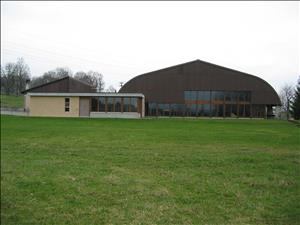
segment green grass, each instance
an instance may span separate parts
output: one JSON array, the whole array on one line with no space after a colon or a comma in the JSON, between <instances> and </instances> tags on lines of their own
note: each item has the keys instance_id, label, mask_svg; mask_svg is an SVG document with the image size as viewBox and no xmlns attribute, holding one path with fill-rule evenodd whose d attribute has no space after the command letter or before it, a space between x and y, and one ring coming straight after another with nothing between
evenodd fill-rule
<instances>
[{"instance_id":1,"label":"green grass","mask_svg":"<svg viewBox=\"0 0 300 225\"><path fill-rule=\"evenodd\" d=\"M40 118L1 116L1 223L6 224L163 224L285 224L300 224L299 169L299 127L295 124L284 121L258 120L207 120L185 119L152 119L136 120L114 119L82 119Z\"/></svg>"},{"instance_id":2,"label":"green grass","mask_svg":"<svg viewBox=\"0 0 300 225\"><path fill-rule=\"evenodd\" d=\"M24 106L24 97L22 94L21 96L7 95L1 94L0 101L1 108L2 107L19 108L23 108Z\"/></svg>"}]
</instances>

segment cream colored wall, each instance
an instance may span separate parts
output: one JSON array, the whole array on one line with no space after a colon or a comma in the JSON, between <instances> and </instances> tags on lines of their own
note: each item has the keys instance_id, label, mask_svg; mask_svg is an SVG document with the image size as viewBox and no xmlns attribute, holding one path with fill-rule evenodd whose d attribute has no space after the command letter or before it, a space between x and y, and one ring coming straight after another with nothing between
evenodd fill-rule
<instances>
[{"instance_id":1,"label":"cream colored wall","mask_svg":"<svg viewBox=\"0 0 300 225\"><path fill-rule=\"evenodd\" d=\"M31 116L45 116L66 117L78 117L79 115L79 97L69 97L70 99L70 110L69 112L65 112L65 97L62 97L30 96L30 100L29 103L30 107L29 114Z\"/></svg>"}]
</instances>

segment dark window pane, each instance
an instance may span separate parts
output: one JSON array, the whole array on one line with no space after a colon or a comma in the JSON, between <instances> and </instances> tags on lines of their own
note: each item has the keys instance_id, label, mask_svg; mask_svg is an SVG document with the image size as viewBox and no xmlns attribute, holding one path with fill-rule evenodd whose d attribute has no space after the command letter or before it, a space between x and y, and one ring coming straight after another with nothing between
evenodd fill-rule
<instances>
[{"instance_id":1,"label":"dark window pane","mask_svg":"<svg viewBox=\"0 0 300 225\"><path fill-rule=\"evenodd\" d=\"M158 113L156 112L157 104L155 103L149 103L148 109L149 111L149 115L152 116L158 116L156 114Z\"/></svg>"},{"instance_id":2,"label":"dark window pane","mask_svg":"<svg viewBox=\"0 0 300 225\"><path fill-rule=\"evenodd\" d=\"M217 116L219 117L223 117L224 115L224 105L222 104L217 105L218 107L218 111L217 114L218 112Z\"/></svg>"},{"instance_id":3,"label":"dark window pane","mask_svg":"<svg viewBox=\"0 0 300 225\"><path fill-rule=\"evenodd\" d=\"M245 92L245 100L246 102L250 102L251 100L251 96L250 92Z\"/></svg>"},{"instance_id":4,"label":"dark window pane","mask_svg":"<svg viewBox=\"0 0 300 225\"><path fill-rule=\"evenodd\" d=\"M92 97L91 104L91 111L96 112L97 110L98 98L96 97Z\"/></svg>"},{"instance_id":5,"label":"dark window pane","mask_svg":"<svg viewBox=\"0 0 300 225\"><path fill-rule=\"evenodd\" d=\"M113 107L114 109L113 105L114 107L114 98L112 97L107 97L107 112L113 112L114 111ZM101 112L101 107L100 110ZM100 101L99 102L100 104Z\"/></svg>"},{"instance_id":6,"label":"dark window pane","mask_svg":"<svg viewBox=\"0 0 300 225\"><path fill-rule=\"evenodd\" d=\"M197 99L197 91L184 91L184 96L186 105L187 104L192 104L195 103L193 104L197 103L195 102Z\"/></svg>"},{"instance_id":7,"label":"dark window pane","mask_svg":"<svg viewBox=\"0 0 300 225\"><path fill-rule=\"evenodd\" d=\"M170 115L170 111L169 104L158 104L158 115L161 116L168 116Z\"/></svg>"},{"instance_id":8,"label":"dark window pane","mask_svg":"<svg viewBox=\"0 0 300 225\"><path fill-rule=\"evenodd\" d=\"M133 97L131 99L131 105L130 103L131 111L132 112L137 112L137 98Z\"/></svg>"},{"instance_id":9,"label":"dark window pane","mask_svg":"<svg viewBox=\"0 0 300 225\"><path fill-rule=\"evenodd\" d=\"M226 92L225 95L225 101L227 102L231 102L231 92Z\"/></svg>"},{"instance_id":10,"label":"dark window pane","mask_svg":"<svg viewBox=\"0 0 300 225\"><path fill-rule=\"evenodd\" d=\"M198 100L203 101L210 101L210 91L198 91Z\"/></svg>"},{"instance_id":11,"label":"dark window pane","mask_svg":"<svg viewBox=\"0 0 300 225\"><path fill-rule=\"evenodd\" d=\"M211 107L211 116L213 117L217 116L218 105L216 105L212 104Z\"/></svg>"},{"instance_id":12,"label":"dark window pane","mask_svg":"<svg viewBox=\"0 0 300 225\"><path fill-rule=\"evenodd\" d=\"M124 97L123 100L123 112L129 112L130 108L130 98L128 97Z\"/></svg>"},{"instance_id":13,"label":"dark window pane","mask_svg":"<svg viewBox=\"0 0 300 225\"><path fill-rule=\"evenodd\" d=\"M185 114L185 110L186 106L183 104L170 104L170 112L172 116L184 116Z\"/></svg>"},{"instance_id":14,"label":"dark window pane","mask_svg":"<svg viewBox=\"0 0 300 225\"><path fill-rule=\"evenodd\" d=\"M245 117L250 117L250 106L251 105L247 104L245 106Z\"/></svg>"},{"instance_id":15,"label":"dark window pane","mask_svg":"<svg viewBox=\"0 0 300 225\"><path fill-rule=\"evenodd\" d=\"M244 104L240 104L239 107L239 117L244 117L245 116L244 111L245 105Z\"/></svg>"},{"instance_id":16,"label":"dark window pane","mask_svg":"<svg viewBox=\"0 0 300 225\"><path fill-rule=\"evenodd\" d=\"M264 117L265 111L265 106L263 105L252 105L252 116L255 117L261 118Z\"/></svg>"},{"instance_id":17,"label":"dark window pane","mask_svg":"<svg viewBox=\"0 0 300 225\"><path fill-rule=\"evenodd\" d=\"M115 104L114 102L115 106L115 112L121 112L121 98L120 97L116 97L115 100Z\"/></svg>"},{"instance_id":18,"label":"dark window pane","mask_svg":"<svg viewBox=\"0 0 300 225\"><path fill-rule=\"evenodd\" d=\"M233 117L237 117L237 105L236 104L232 104L232 108L231 115Z\"/></svg>"},{"instance_id":19,"label":"dark window pane","mask_svg":"<svg viewBox=\"0 0 300 225\"><path fill-rule=\"evenodd\" d=\"M65 112L69 112L70 110L70 98L65 98Z\"/></svg>"},{"instance_id":20,"label":"dark window pane","mask_svg":"<svg viewBox=\"0 0 300 225\"><path fill-rule=\"evenodd\" d=\"M226 104L225 107L225 116L227 117L231 117L231 106L233 105L229 104Z\"/></svg>"},{"instance_id":21,"label":"dark window pane","mask_svg":"<svg viewBox=\"0 0 300 225\"><path fill-rule=\"evenodd\" d=\"M186 115L189 116L197 116L197 104L189 104L191 105L186 105Z\"/></svg>"},{"instance_id":22,"label":"dark window pane","mask_svg":"<svg viewBox=\"0 0 300 225\"><path fill-rule=\"evenodd\" d=\"M221 100L223 101L224 95L223 97L223 92L219 91L212 91L211 93L211 97L212 101Z\"/></svg>"},{"instance_id":23,"label":"dark window pane","mask_svg":"<svg viewBox=\"0 0 300 225\"><path fill-rule=\"evenodd\" d=\"M100 97L98 98L99 102L99 112L105 112L105 97Z\"/></svg>"},{"instance_id":24,"label":"dark window pane","mask_svg":"<svg viewBox=\"0 0 300 225\"><path fill-rule=\"evenodd\" d=\"M210 105L208 104L203 104L203 116L210 116Z\"/></svg>"},{"instance_id":25,"label":"dark window pane","mask_svg":"<svg viewBox=\"0 0 300 225\"><path fill-rule=\"evenodd\" d=\"M239 92L239 100L240 102L244 102L245 100L245 92Z\"/></svg>"},{"instance_id":26,"label":"dark window pane","mask_svg":"<svg viewBox=\"0 0 300 225\"><path fill-rule=\"evenodd\" d=\"M232 103L236 103L238 100L239 95L238 92L231 92L231 101Z\"/></svg>"}]
</instances>

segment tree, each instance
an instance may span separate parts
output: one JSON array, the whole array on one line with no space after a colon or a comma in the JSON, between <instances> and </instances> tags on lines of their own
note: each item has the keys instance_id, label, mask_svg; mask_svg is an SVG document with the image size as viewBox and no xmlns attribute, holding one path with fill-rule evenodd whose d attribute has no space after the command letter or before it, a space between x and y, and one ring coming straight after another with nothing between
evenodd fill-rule
<instances>
[{"instance_id":1,"label":"tree","mask_svg":"<svg viewBox=\"0 0 300 225\"><path fill-rule=\"evenodd\" d=\"M100 73L95 71L89 70L87 74L92 77L93 77L94 84L97 89L98 92L100 92L104 90L105 84L103 79L103 75Z\"/></svg>"},{"instance_id":2,"label":"tree","mask_svg":"<svg viewBox=\"0 0 300 225\"><path fill-rule=\"evenodd\" d=\"M26 65L23 58L19 58L15 66L16 73L15 90L15 94L18 95L25 89L26 84L26 80L29 80L30 78L30 70L27 64Z\"/></svg>"},{"instance_id":3,"label":"tree","mask_svg":"<svg viewBox=\"0 0 300 225\"><path fill-rule=\"evenodd\" d=\"M25 89L26 81L26 80L30 79L30 70L28 66L25 62L23 58L19 58L16 63L7 63L3 68L1 65L1 93L4 93L8 95L18 95L22 92L21 91Z\"/></svg>"},{"instance_id":4,"label":"tree","mask_svg":"<svg viewBox=\"0 0 300 225\"><path fill-rule=\"evenodd\" d=\"M108 88L107 90L106 88L106 92L116 92L116 90L111 84Z\"/></svg>"},{"instance_id":5,"label":"tree","mask_svg":"<svg viewBox=\"0 0 300 225\"><path fill-rule=\"evenodd\" d=\"M54 70L49 70L51 71L46 72L41 76L33 78L30 84L31 87L37 86L39 85L53 81L67 76L72 76L72 72L69 68L65 67L59 67Z\"/></svg>"},{"instance_id":6,"label":"tree","mask_svg":"<svg viewBox=\"0 0 300 225\"><path fill-rule=\"evenodd\" d=\"M297 86L295 90L295 91L291 105L291 114L293 115L294 119L299 120L300 118L300 77L299 75L298 82Z\"/></svg>"},{"instance_id":7,"label":"tree","mask_svg":"<svg viewBox=\"0 0 300 225\"><path fill-rule=\"evenodd\" d=\"M282 108L285 113L286 111L287 117L288 120L289 118L289 117L291 102L293 97L294 89L293 91L293 86L289 84L285 84L282 88L280 93L280 97L282 105Z\"/></svg>"},{"instance_id":8,"label":"tree","mask_svg":"<svg viewBox=\"0 0 300 225\"><path fill-rule=\"evenodd\" d=\"M89 84L93 86L97 89L98 92L103 91L104 87L103 75L101 73L94 71L89 71L86 73L82 71L80 71L75 74L74 78Z\"/></svg>"}]
</instances>

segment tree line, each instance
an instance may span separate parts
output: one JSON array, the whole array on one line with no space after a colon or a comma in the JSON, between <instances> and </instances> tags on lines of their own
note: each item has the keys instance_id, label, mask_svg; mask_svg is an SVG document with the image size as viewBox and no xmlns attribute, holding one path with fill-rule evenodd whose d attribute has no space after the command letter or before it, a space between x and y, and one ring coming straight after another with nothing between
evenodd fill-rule
<instances>
[{"instance_id":1,"label":"tree line","mask_svg":"<svg viewBox=\"0 0 300 225\"><path fill-rule=\"evenodd\" d=\"M116 90L113 86L109 86L106 90L105 88L105 84L103 76L100 72L90 70L86 72L82 71L79 71L74 74L72 72L69 68L65 67L59 67L55 69L46 72L42 75L37 77L31 77L30 68L25 62L23 58L19 58L16 63L11 62L6 64L3 67L1 64L1 94L12 95L19 96L24 89L25 91L26 83L29 80L29 87L33 87L39 85L62 78L66 76L70 76L74 78L89 84L93 86L99 93L104 91L109 92L115 92Z\"/></svg>"}]
</instances>

